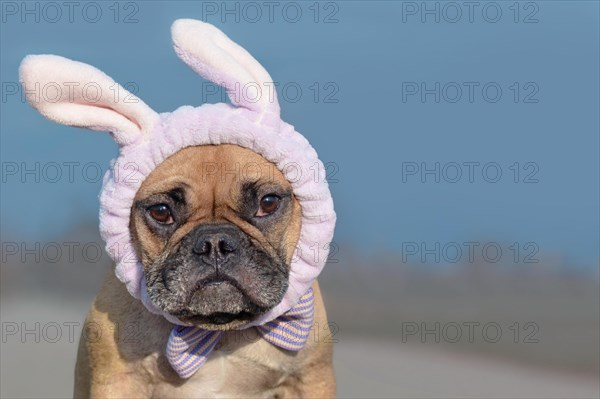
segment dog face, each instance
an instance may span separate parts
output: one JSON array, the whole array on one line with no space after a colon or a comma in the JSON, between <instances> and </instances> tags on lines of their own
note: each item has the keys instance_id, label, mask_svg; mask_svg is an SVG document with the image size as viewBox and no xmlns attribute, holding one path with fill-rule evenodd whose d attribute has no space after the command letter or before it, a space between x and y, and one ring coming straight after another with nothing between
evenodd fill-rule
<instances>
[{"instance_id":1,"label":"dog face","mask_svg":"<svg viewBox=\"0 0 600 399\"><path fill-rule=\"evenodd\" d=\"M143 264L150 300L160 309L184 321L210 330L226 330L242 325L274 307L281 301L288 287L288 277L291 259L300 234L301 211L290 184L276 166L252 151L235 145L205 145L182 149L164 161L145 179L135 197L131 212L130 227L136 251Z\"/></svg>"}]
</instances>

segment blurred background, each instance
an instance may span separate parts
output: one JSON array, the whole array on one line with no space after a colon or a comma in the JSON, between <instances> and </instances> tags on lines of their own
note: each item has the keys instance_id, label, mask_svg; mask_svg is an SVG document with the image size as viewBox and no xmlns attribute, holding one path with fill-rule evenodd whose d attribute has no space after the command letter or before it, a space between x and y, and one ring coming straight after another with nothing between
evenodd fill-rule
<instances>
[{"instance_id":1,"label":"blurred background","mask_svg":"<svg viewBox=\"0 0 600 399\"><path fill-rule=\"evenodd\" d=\"M26 104L16 70L26 54L57 54L96 66L162 113L181 106L224 101L223 93L188 69L172 52L169 28L176 18L196 18L215 24L264 64L276 82L284 117L309 139L325 164L339 219L329 261L320 279L332 325L339 397L524 397L596 398L600 396L599 297L599 55L599 3L594 1L498 1L494 2L408 1L239 2L177 1L69 2L1 1L0 38L1 261L0 312L2 331L0 366L1 398L70 397L76 348L85 315L102 279L112 268L97 231L98 193L109 161L117 155L117 147L108 135L61 126L47 121Z\"/></svg>"}]
</instances>

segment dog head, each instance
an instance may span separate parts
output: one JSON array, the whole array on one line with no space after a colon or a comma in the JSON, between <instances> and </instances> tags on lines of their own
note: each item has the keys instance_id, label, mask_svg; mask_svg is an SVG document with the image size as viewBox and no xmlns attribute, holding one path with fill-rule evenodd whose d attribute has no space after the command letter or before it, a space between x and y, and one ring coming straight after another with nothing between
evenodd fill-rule
<instances>
[{"instance_id":1,"label":"dog head","mask_svg":"<svg viewBox=\"0 0 600 399\"><path fill-rule=\"evenodd\" d=\"M207 145L190 147L181 150L160 164L144 181L135 197L131 212L130 227L138 256L143 263L149 297L156 307L184 321L209 329L225 329L234 328L264 313L279 303L287 290L290 262L299 237L301 216L300 207L292 192L291 185L274 165L252 151L235 145Z\"/></svg>"}]
</instances>

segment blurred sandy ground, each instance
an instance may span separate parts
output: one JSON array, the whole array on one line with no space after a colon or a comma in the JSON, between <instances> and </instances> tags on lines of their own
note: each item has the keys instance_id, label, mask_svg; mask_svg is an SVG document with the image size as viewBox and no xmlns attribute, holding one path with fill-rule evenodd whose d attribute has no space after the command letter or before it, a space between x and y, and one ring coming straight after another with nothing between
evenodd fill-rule
<instances>
[{"instance_id":1,"label":"blurred sandy ground","mask_svg":"<svg viewBox=\"0 0 600 399\"><path fill-rule=\"evenodd\" d=\"M535 265L496 265L474 264L441 268L404 265L395 255L364 257L340 246L339 262L327 266L321 280L331 322L335 324L335 361L339 397L461 398L466 397L525 398L598 398L600 394L599 372L600 366L598 274L593 272L575 273L554 260ZM42 259L22 264L17 257L6 257L1 270L0 315L3 335L0 362L0 397L5 398L70 398L75 355L84 317L103 276L111 267L105 255L98 262L87 262L81 258L49 264ZM442 327L451 323L479 322L481 326L492 321L502 328L502 337L495 343L486 342L477 328L472 343L464 336L456 343L449 342L454 333L442 334L438 344L433 334L427 335L422 343L420 331L410 336L403 330L407 325L432 328L437 321ZM85 226L63 240L70 242L99 242L93 227ZM535 323L538 328L533 337L538 343L526 343L525 336L533 330L522 330L516 342L510 328L517 321L521 327L527 322ZM25 329L36 331L22 335Z\"/></svg>"}]
</instances>

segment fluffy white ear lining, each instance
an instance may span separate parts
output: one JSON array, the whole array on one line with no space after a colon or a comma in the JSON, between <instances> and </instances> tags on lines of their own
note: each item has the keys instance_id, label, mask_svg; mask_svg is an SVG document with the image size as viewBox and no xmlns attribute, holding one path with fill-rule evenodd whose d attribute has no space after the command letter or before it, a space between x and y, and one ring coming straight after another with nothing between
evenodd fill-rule
<instances>
[{"instance_id":1,"label":"fluffy white ear lining","mask_svg":"<svg viewBox=\"0 0 600 399\"><path fill-rule=\"evenodd\" d=\"M101 131L110 131L119 145L126 145L136 140L153 126L158 119L158 115L137 97L130 93L105 74L92 66L55 55L31 55L24 58L19 69L20 80L28 102L43 115L49 119L61 124Z\"/></svg>"},{"instance_id":2,"label":"fluffy white ear lining","mask_svg":"<svg viewBox=\"0 0 600 399\"><path fill-rule=\"evenodd\" d=\"M243 48L234 42L218 29L212 25L194 19L179 19L174 22L171 29L173 42L177 55L190 67L204 78L225 88L233 104L244 107L259 113L271 113L279 115L280 110L273 80L269 74L257 60Z\"/></svg>"}]
</instances>

